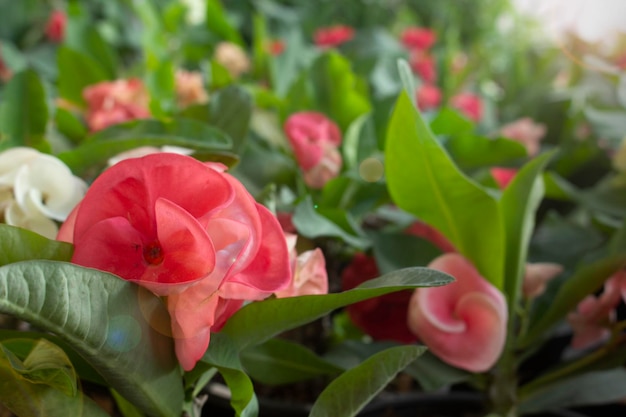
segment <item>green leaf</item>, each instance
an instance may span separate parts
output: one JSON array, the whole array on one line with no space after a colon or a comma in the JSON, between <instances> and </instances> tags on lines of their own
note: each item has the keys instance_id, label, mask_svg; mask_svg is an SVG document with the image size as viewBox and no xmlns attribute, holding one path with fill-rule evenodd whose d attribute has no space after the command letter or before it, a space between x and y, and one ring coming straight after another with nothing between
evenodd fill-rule
<instances>
[{"instance_id":1,"label":"green leaf","mask_svg":"<svg viewBox=\"0 0 626 417\"><path fill-rule=\"evenodd\" d=\"M332 375L340 373L343 369L319 357L312 351L299 344L282 339L270 339L265 343L247 348L241 354L241 360L244 368L251 378L265 384L272 385L287 384L324 375Z\"/></svg>"},{"instance_id":2,"label":"green leaf","mask_svg":"<svg viewBox=\"0 0 626 417\"><path fill-rule=\"evenodd\" d=\"M239 33L236 28L232 26L228 20L228 17L220 1L218 0L208 0L206 3L206 25L208 30L216 35L221 39L235 43L239 45L244 45L243 41Z\"/></svg>"},{"instance_id":3,"label":"green leaf","mask_svg":"<svg viewBox=\"0 0 626 417\"><path fill-rule=\"evenodd\" d=\"M221 130L227 134L233 141L233 150L238 153L239 151L243 150L252 114L252 102L250 94L242 88L237 86L229 86L212 95L209 105L210 122L211 126Z\"/></svg>"},{"instance_id":4,"label":"green leaf","mask_svg":"<svg viewBox=\"0 0 626 417\"><path fill-rule=\"evenodd\" d=\"M115 79L120 66L115 52L111 45L104 40L93 23L86 20L70 19L65 37L65 42L66 46L91 58L101 68L108 79Z\"/></svg>"},{"instance_id":5,"label":"green leaf","mask_svg":"<svg viewBox=\"0 0 626 417\"><path fill-rule=\"evenodd\" d=\"M306 237L313 238L322 236L329 237L338 237L354 247L363 249L370 245L366 237L353 234L349 232L317 211L317 207L313 203L309 195L307 198L297 205L294 211L293 222L299 233Z\"/></svg>"},{"instance_id":6,"label":"green leaf","mask_svg":"<svg viewBox=\"0 0 626 417\"><path fill-rule=\"evenodd\" d=\"M79 143L87 137L88 133L87 127L73 114L69 111L58 106L55 111L55 117L54 121L58 131L75 143Z\"/></svg>"},{"instance_id":7,"label":"green leaf","mask_svg":"<svg viewBox=\"0 0 626 417\"><path fill-rule=\"evenodd\" d=\"M183 395L181 372L174 354L172 339L162 334L170 328L168 315L160 299L138 286L107 273L66 263L50 261L29 261L0 266L0 311L30 322L39 328L56 334L86 359L105 379L109 385L149 415L160 416L178 415L182 409Z\"/></svg>"},{"instance_id":8,"label":"green leaf","mask_svg":"<svg viewBox=\"0 0 626 417\"><path fill-rule=\"evenodd\" d=\"M112 126L93 135L85 142L75 149L61 153L57 156L77 175L84 175L88 170L105 166L108 159L122 152L143 146L153 146L158 147L167 145L183 147L195 150L207 159L211 157L232 164L236 157L230 150L232 145L230 138L220 131L200 122L188 119L175 119L170 121L148 120L138 120Z\"/></svg>"},{"instance_id":9,"label":"green leaf","mask_svg":"<svg viewBox=\"0 0 626 417\"><path fill-rule=\"evenodd\" d=\"M520 413L531 413L558 408L572 407L586 405L596 405L616 402L626 397L626 370L620 368L607 371L594 372L563 380L559 382L536 391L522 399L518 409Z\"/></svg>"},{"instance_id":10,"label":"green leaf","mask_svg":"<svg viewBox=\"0 0 626 417\"><path fill-rule=\"evenodd\" d=\"M61 349L46 341L33 342L34 348L29 357L23 362L8 349L0 343L0 403L16 414L23 417L62 416L106 417L108 415L92 401L75 390L75 379L73 382L71 365Z\"/></svg>"},{"instance_id":11,"label":"green leaf","mask_svg":"<svg viewBox=\"0 0 626 417\"><path fill-rule=\"evenodd\" d=\"M438 229L453 243L462 254L471 260L484 277L499 288L503 288L504 258L505 254L504 233L496 199L485 190L461 172L434 137L411 102L405 91L399 97L389 125L386 142L385 159L387 182L392 199L399 207Z\"/></svg>"},{"instance_id":12,"label":"green leaf","mask_svg":"<svg viewBox=\"0 0 626 417\"><path fill-rule=\"evenodd\" d=\"M350 417L354 416L378 394L395 376L399 372L416 359L427 349L422 346L401 346L388 349L372 356L359 365L345 372L328 385L315 402L308 417L318 417L335 416Z\"/></svg>"},{"instance_id":13,"label":"green leaf","mask_svg":"<svg viewBox=\"0 0 626 417\"><path fill-rule=\"evenodd\" d=\"M282 332L312 321L349 304L397 291L421 287L440 286L452 282L453 278L441 272L425 268L415 267L395 271L375 279L369 280L354 289L345 292L322 295L304 296L265 300L248 304L241 309L230 318L221 332L228 335L240 349L263 342Z\"/></svg>"},{"instance_id":14,"label":"green leaf","mask_svg":"<svg viewBox=\"0 0 626 417\"><path fill-rule=\"evenodd\" d=\"M413 105L417 107L416 96L414 93L417 90L415 81L415 77L408 63L405 59L399 59L397 62L397 67L400 79L401 79L402 85L406 92L409 93L409 97Z\"/></svg>"},{"instance_id":15,"label":"green leaf","mask_svg":"<svg viewBox=\"0 0 626 417\"><path fill-rule=\"evenodd\" d=\"M0 224L0 266L16 262L34 259L43 259L63 261L70 261L74 247L71 244L55 240L51 240L31 231L4 224Z\"/></svg>"},{"instance_id":16,"label":"green leaf","mask_svg":"<svg viewBox=\"0 0 626 417\"><path fill-rule=\"evenodd\" d=\"M470 135L474 130L474 124L468 119L460 115L459 112L447 107L443 107L429 125L435 135L445 135L453 137Z\"/></svg>"},{"instance_id":17,"label":"green leaf","mask_svg":"<svg viewBox=\"0 0 626 417\"><path fill-rule=\"evenodd\" d=\"M27 146L45 150L49 147L45 139L46 128L48 120L48 110L45 91L42 83L37 73L30 68L14 75L3 92L3 104L0 115L0 149L18 146Z\"/></svg>"},{"instance_id":18,"label":"green leaf","mask_svg":"<svg viewBox=\"0 0 626 417\"><path fill-rule=\"evenodd\" d=\"M428 241L405 233L392 233L377 232L369 234L372 240L374 252L378 267L382 273L390 272L397 269L415 266L425 266L442 253L440 249Z\"/></svg>"},{"instance_id":19,"label":"green leaf","mask_svg":"<svg viewBox=\"0 0 626 417\"><path fill-rule=\"evenodd\" d=\"M535 224L535 213L543 197L544 186L541 174L554 153L539 156L524 166L516 175L513 180L506 188L499 203L504 222L506 251L504 292L508 299L509 311L514 311L518 301L518 295L522 284L528 252L528 247Z\"/></svg>"},{"instance_id":20,"label":"green leaf","mask_svg":"<svg viewBox=\"0 0 626 417\"><path fill-rule=\"evenodd\" d=\"M451 158L461 167L465 169L474 169L482 167L488 167L508 164L515 160L526 156L527 152L524 146L518 142L504 138L499 138L493 139L481 136L464 134L466 135L451 136L446 143L446 148L450 154Z\"/></svg>"},{"instance_id":21,"label":"green leaf","mask_svg":"<svg viewBox=\"0 0 626 417\"><path fill-rule=\"evenodd\" d=\"M434 391L456 383L467 381L472 378L472 374L459 368L452 366L442 361L430 352L426 352L418 359L406 367L405 372L417 380L422 388L426 391Z\"/></svg>"},{"instance_id":22,"label":"green leaf","mask_svg":"<svg viewBox=\"0 0 626 417\"><path fill-rule=\"evenodd\" d=\"M64 46L61 46L58 51L57 62L59 69L58 90L59 96L78 105L85 105L85 101L82 95L82 91L86 87L109 79L105 70L94 60L88 56Z\"/></svg>"}]
</instances>

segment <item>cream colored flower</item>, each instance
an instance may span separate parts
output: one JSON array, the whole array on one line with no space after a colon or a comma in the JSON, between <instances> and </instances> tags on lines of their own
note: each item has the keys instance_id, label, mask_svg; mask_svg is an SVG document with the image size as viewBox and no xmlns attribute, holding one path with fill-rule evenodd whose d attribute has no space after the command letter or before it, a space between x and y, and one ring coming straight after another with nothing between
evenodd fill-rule
<instances>
[{"instance_id":1,"label":"cream colored flower","mask_svg":"<svg viewBox=\"0 0 626 417\"><path fill-rule=\"evenodd\" d=\"M3 221L7 224L31 230L52 239L56 237L58 228L55 221L64 221L74 207L82 198L87 188L86 183L81 179L74 176L66 165L54 156L41 153L31 148L21 147L15 147L0 153L0 208Z\"/></svg>"},{"instance_id":2,"label":"cream colored flower","mask_svg":"<svg viewBox=\"0 0 626 417\"><path fill-rule=\"evenodd\" d=\"M215 60L220 64L226 68L233 78L238 78L250 69L250 61L244 50L236 44L229 42L220 42L217 46L214 55Z\"/></svg>"},{"instance_id":3,"label":"cream colored flower","mask_svg":"<svg viewBox=\"0 0 626 417\"><path fill-rule=\"evenodd\" d=\"M205 89L202 74L198 72L182 70L177 70L175 78L175 87L178 105L182 107L186 107L195 104L202 104L208 101L209 97Z\"/></svg>"}]
</instances>

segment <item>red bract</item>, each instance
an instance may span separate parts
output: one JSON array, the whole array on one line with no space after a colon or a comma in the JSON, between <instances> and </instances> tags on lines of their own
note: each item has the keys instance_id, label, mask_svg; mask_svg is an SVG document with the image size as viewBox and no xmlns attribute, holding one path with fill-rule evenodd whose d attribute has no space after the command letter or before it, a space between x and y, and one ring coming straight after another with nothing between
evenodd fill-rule
<instances>
[{"instance_id":1,"label":"red bract","mask_svg":"<svg viewBox=\"0 0 626 417\"><path fill-rule=\"evenodd\" d=\"M407 311L412 292L407 290L388 294L370 299L347 306L346 311L355 325L376 340L392 340L402 343L411 343L417 341L417 337L409 329L407 323ZM374 258L368 256L362 253L357 253L350 264L342 272L342 286L344 290L349 290L368 280L378 277L380 274Z\"/></svg>"},{"instance_id":2,"label":"red bract","mask_svg":"<svg viewBox=\"0 0 626 417\"><path fill-rule=\"evenodd\" d=\"M509 168L494 167L490 169L490 172L495 181L498 185L500 189L505 189L513 179L517 173L517 169Z\"/></svg>"},{"instance_id":3,"label":"red bract","mask_svg":"<svg viewBox=\"0 0 626 417\"><path fill-rule=\"evenodd\" d=\"M476 95L471 93L459 93L451 99L451 106L459 110L467 117L472 120L476 122L482 118L483 108L482 102L480 98Z\"/></svg>"},{"instance_id":4,"label":"red bract","mask_svg":"<svg viewBox=\"0 0 626 417\"><path fill-rule=\"evenodd\" d=\"M130 79L128 80L118 80L110 82L102 82L88 87L83 90L83 96L88 106L86 118L91 131L97 131L105 128L111 125L131 120L150 117L150 113L148 109L149 100L148 93L140 79Z\"/></svg>"},{"instance_id":5,"label":"red bract","mask_svg":"<svg viewBox=\"0 0 626 417\"><path fill-rule=\"evenodd\" d=\"M166 303L172 319L172 327L178 359L185 370L191 370L207 349L211 331L217 331L245 300L262 299L288 285L291 275L285 238L277 219L264 207L257 203L238 180L223 171L221 164L204 164L190 157L177 154L160 153L121 161L103 172L90 187L82 202L76 207L59 232L58 239L74 243L73 263L110 272L147 288L159 296L167 296Z\"/></svg>"},{"instance_id":6,"label":"red bract","mask_svg":"<svg viewBox=\"0 0 626 417\"><path fill-rule=\"evenodd\" d=\"M435 32L430 29L426 28L415 27L411 27L404 30L401 35L401 40L404 46L409 49L425 50L430 48L434 44L436 40L436 36Z\"/></svg>"},{"instance_id":7,"label":"red bract","mask_svg":"<svg viewBox=\"0 0 626 417\"><path fill-rule=\"evenodd\" d=\"M286 47L285 42L279 39L277 39L269 42L268 46L268 50L271 55L276 56L277 56L283 53Z\"/></svg>"},{"instance_id":8,"label":"red bract","mask_svg":"<svg viewBox=\"0 0 626 417\"><path fill-rule=\"evenodd\" d=\"M414 293L409 306L408 321L409 327L434 354L447 363L472 372L485 372L494 365L500 356L506 339L507 313L506 301L502 293L483 278L470 262L457 253L447 253L435 259L427 267L450 274L457 280L450 284L440 287L418 288Z\"/></svg>"},{"instance_id":9,"label":"red bract","mask_svg":"<svg viewBox=\"0 0 626 417\"><path fill-rule=\"evenodd\" d=\"M311 188L321 188L329 180L337 176L341 170L342 162L341 155L338 150L342 140L341 133L337 125L323 114L315 112L300 112L292 115L287 119L284 128L287 137L293 149L297 161L304 174L305 181Z\"/></svg>"},{"instance_id":10,"label":"red bract","mask_svg":"<svg viewBox=\"0 0 626 417\"><path fill-rule=\"evenodd\" d=\"M46 24L45 33L48 39L53 42L61 42L64 37L67 18L64 12L58 10L54 10L51 14Z\"/></svg>"},{"instance_id":11,"label":"red bract","mask_svg":"<svg viewBox=\"0 0 626 417\"><path fill-rule=\"evenodd\" d=\"M437 73L434 59L431 55L424 53L420 51L411 55L409 63L414 73L418 75L424 83L432 84L436 81L437 77Z\"/></svg>"},{"instance_id":12,"label":"red bract","mask_svg":"<svg viewBox=\"0 0 626 417\"><path fill-rule=\"evenodd\" d=\"M422 84L419 88L416 93L416 97L419 109L424 111L436 108L440 105L441 99L442 97L440 89L434 85L430 84Z\"/></svg>"},{"instance_id":13,"label":"red bract","mask_svg":"<svg viewBox=\"0 0 626 417\"><path fill-rule=\"evenodd\" d=\"M348 26L342 25L337 25L333 26L327 27L317 29L314 34L314 42L317 46L324 47L333 47L338 46L350 40L354 37L354 29Z\"/></svg>"}]
</instances>

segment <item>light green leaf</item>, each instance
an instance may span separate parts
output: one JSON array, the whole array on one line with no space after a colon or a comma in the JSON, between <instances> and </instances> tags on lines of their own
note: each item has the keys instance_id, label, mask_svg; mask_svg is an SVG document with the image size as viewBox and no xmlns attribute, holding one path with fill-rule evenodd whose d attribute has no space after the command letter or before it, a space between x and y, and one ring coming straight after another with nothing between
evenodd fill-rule
<instances>
[{"instance_id":1,"label":"light green leaf","mask_svg":"<svg viewBox=\"0 0 626 417\"><path fill-rule=\"evenodd\" d=\"M156 416L169 416L178 415L182 408L183 396L181 372L174 354L172 339L162 333L170 328L168 315L160 299L140 287L107 273L66 263L50 261L29 261L9 264L0 268L0 312L10 314L29 322L42 329L56 334L80 354L104 377L108 384L149 415Z\"/></svg>"},{"instance_id":2,"label":"light green leaf","mask_svg":"<svg viewBox=\"0 0 626 417\"><path fill-rule=\"evenodd\" d=\"M375 354L359 365L345 372L328 385L315 402L308 417L328 417L335 416L350 417L354 416L378 394L395 376L399 372L421 355L427 349L422 346L401 346L391 348Z\"/></svg>"},{"instance_id":3,"label":"light green leaf","mask_svg":"<svg viewBox=\"0 0 626 417\"><path fill-rule=\"evenodd\" d=\"M527 152L524 146L518 142L504 138L491 138L470 134L466 135L452 136L446 142L446 148L450 154L451 158L461 167L468 169L474 169L482 167L488 167L508 164L517 159L526 157Z\"/></svg>"},{"instance_id":4,"label":"light green leaf","mask_svg":"<svg viewBox=\"0 0 626 417\"><path fill-rule=\"evenodd\" d=\"M435 138L411 102L405 91L399 97L389 125L386 142L385 159L387 182L392 199L399 207L438 229L453 243L462 254L471 260L484 277L499 288L503 288L504 256L505 256L504 233L501 218L496 199L480 186L462 173L455 165Z\"/></svg>"},{"instance_id":5,"label":"light green leaf","mask_svg":"<svg viewBox=\"0 0 626 417\"><path fill-rule=\"evenodd\" d=\"M206 5L206 25L208 30L216 35L221 39L235 43L240 45L244 44L240 34L235 27L234 28L228 20L228 17L220 1L218 0L207 0Z\"/></svg>"},{"instance_id":6,"label":"light green leaf","mask_svg":"<svg viewBox=\"0 0 626 417\"><path fill-rule=\"evenodd\" d=\"M265 384L272 385L287 384L323 375L332 375L340 373L343 369L319 357L312 351L299 344L283 339L270 339L265 343L247 348L241 354L241 360L244 368L251 378Z\"/></svg>"},{"instance_id":7,"label":"light green leaf","mask_svg":"<svg viewBox=\"0 0 626 417\"><path fill-rule=\"evenodd\" d=\"M85 101L82 95L82 91L86 87L108 79L106 71L94 60L88 56L64 46L61 46L58 51L57 62L59 70L58 89L59 96L77 105L85 105Z\"/></svg>"},{"instance_id":8,"label":"light green leaf","mask_svg":"<svg viewBox=\"0 0 626 417\"><path fill-rule=\"evenodd\" d=\"M35 259L43 259L63 261L70 261L73 250L73 246L68 243L48 239L34 232L5 224L0 224L0 266L21 261Z\"/></svg>"},{"instance_id":9,"label":"light green leaf","mask_svg":"<svg viewBox=\"0 0 626 417\"><path fill-rule=\"evenodd\" d=\"M46 96L43 85L37 73L30 68L14 75L3 92L3 103L0 114L0 149L18 146L27 146L45 150L49 147L45 139L45 135L48 118L48 109L46 101Z\"/></svg>"},{"instance_id":10,"label":"light green leaf","mask_svg":"<svg viewBox=\"0 0 626 417\"><path fill-rule=\"evenodd\" d=\"M398 71L402 84L403 88L409 93L409 97L413 105L417 107L416 99L416 95L412 93L416 92L416 88L415 78L411 69L408 63L405 59L399 59L397 62L397 67Z\"/></svg>"}]
</instances>

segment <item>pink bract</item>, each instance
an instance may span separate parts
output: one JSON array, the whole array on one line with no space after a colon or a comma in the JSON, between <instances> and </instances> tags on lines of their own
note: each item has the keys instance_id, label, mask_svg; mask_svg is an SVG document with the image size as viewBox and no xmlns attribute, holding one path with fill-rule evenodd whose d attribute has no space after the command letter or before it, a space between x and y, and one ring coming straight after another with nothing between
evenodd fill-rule
<instances>
[{"instance_id":1,"label":"pink bract","mask_svg":"<svg viewBox=\"0 0 626 417\"><path fill-rule=\"evenodd\" d=\"M451 98L451 103L452 107L456 108L464 115L473 121L477 122L481 120L483 112L483 105L481 99L477 95L467 92L463 92L465 93L460 93Z\"/></svg>"},{"instance_id":2,"label":"pink bract","mask_svg":"<svg viewBox=\"0 0 626 417\"><path fill-rule=\"evenodd\" d=\"M53 42L59 42L63 41L66 26L67 22L67 18L64 12L59 10L54 10L51 14L46 24L45 33L48 39Z\"/></svg>"},{"instance_id":3,"label":"pink bract","mask_svg":"<svg viewBox=\"0 0 626 417\"><path fill-rule=\"evenodd\" d=\"M293 276L289 285L284 289L275 293L276 297L281 298L305 295L328 294L328 278L325 259L323 252L318 248L298 254L296 248L297 235L286 233L285 236L289 250Z\"/></svg>"},{"instance_id":4,"label":"pink bract","mask_svg":"<svg viewBox=\"0 0 626 417\"><path fill-rule=\"evenodd\" d=\"M411 55L409 63L414 73L418 75L424 83L431 84L435 82L437 78L437 73L435 61L434 57L428 54L421 51L417 51Z\"/></svg>"},{"instance_id":5,"label":"pink bract","mask_svg":"<svg viewBox=\"0 0 626 417\"><path fill-rule=\"evenodd\" d=\"M506 125L500 129L500 134L505 137L519 142L525 146L530 157L535 156L539 153L540 147L540 142L546 133L546 128L544 124L535 123L531 118L526 117L517 120Z\"/></svg>"},{"instance_id":6,"label":"pink bract","mask_svg":"<svg viewBox=\"0 0 626 417\"><path fill-rule=\"evenodd\" d=\"M513 179L517 173L517 169L511 168L494 167L490 169L490 173L500 189L505 189Z\"/></svg>"},{"instance_id":7,"label":"pink bract","mask_svg":"<svg viewBox=\"0 0 626 417\"><path fill-rule=\"evenodd\" d=\"M220 164L204 164L186 155L160 153L124 160L104 171L92 184L84 198L61 228L57 239L74 243L73 263L110 272L147 288L159 296L167 296L166 303L172 319L172 327L178 359L185 370L191 370L207 349L211 331L217 331L245 300L256 300L264 298L288 285L291 275L285 238L277 219L264 207L256 202L239 181L225 172Z\"/></svg>"},{"instance_id":8,"label":"pink bract","mask_svg":"<svg viewBox=\"0 0 626 417\"><path fill-rule=\"evenodd\" d=\"M401 35L401 40L404 46L409 49L424 50L428 49L432 47L436 40L436 36L435 32L430 29L426 28L416 27L411 27L404 30Z\"/></svg>"},{"instance_id":9,"label":"pink bract","mask_svg":"<svg viewBox=\"0 0 626 417\"><path fill-rule=\"evenodd\" d=\"M320 28L315 31L313 38L316 45L320 47L333 47L338 46L350 40L354 37L354 29L348 26L342 25L335 25L332 26Z\"/></svg>"},{"instance_id":10,"label":"pink bract","mask_svg":"<svg viewBox=\"0 0 626 417\"><path fill-rule=\"evenodd\" d=\"M416 93L416 97L419 109L425 111L433 109L438 107L441 103L442 95L440 89L434 85L430 84L424 84L419 87Z\"/></svg>"},{"instance_id":11,"label":"pink bract","mask_svg":"<svg viewBox=\"0 0 626 417\"><path fill-rule=\"evenodd\" d=\"M408 323L409 327L434 354L447 363L472 372L485 372L494 365L502 352L506 338L506 330L508 313L505 299L501 292L482 277L470 262L457 253L447 253L433 260L428 267L447 273L457 279L453 283L440 287L420 288L415 291L409 304Z\"/></svg>"}]
</instances>

